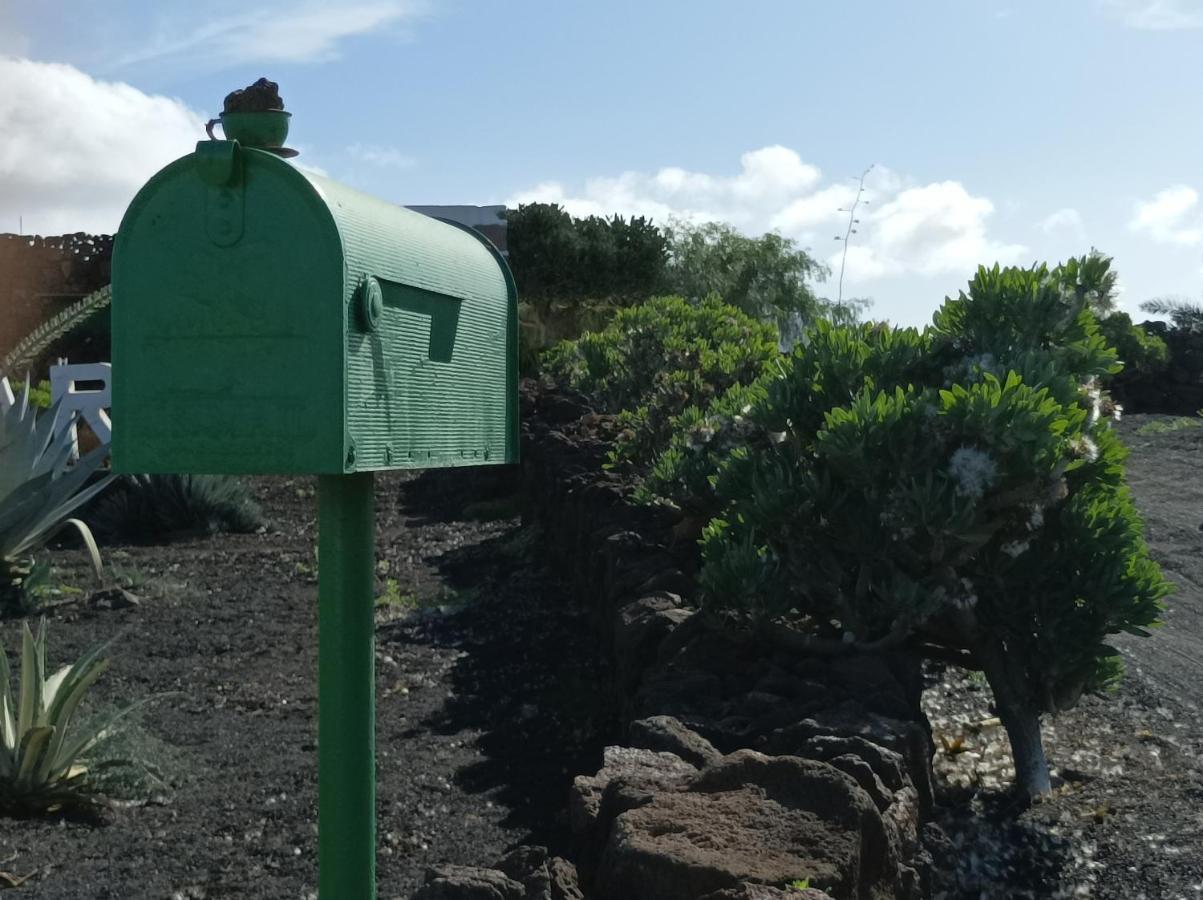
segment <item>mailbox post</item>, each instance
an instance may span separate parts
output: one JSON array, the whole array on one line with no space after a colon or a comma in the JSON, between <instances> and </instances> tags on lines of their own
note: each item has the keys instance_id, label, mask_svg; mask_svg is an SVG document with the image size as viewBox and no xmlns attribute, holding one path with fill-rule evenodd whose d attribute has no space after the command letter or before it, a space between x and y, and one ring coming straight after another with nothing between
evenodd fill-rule
<instances>
[{"instance_id":1,"label":"mailbox post","mask_svg":"<svg viewBox=\"0 0 1203 900\"><path fill-rule=\"evenodd\" d=\"M374 595L374 471L517 462L517 299L509 267L486 239L469 229L423 216L291 166L284 149L209 139L153 176L132 201L119 228L113 263L113 469L128 473L315 474L319 484L319 887L322 900L368 900L375 896Z\"/></svg>"}]
</instances>

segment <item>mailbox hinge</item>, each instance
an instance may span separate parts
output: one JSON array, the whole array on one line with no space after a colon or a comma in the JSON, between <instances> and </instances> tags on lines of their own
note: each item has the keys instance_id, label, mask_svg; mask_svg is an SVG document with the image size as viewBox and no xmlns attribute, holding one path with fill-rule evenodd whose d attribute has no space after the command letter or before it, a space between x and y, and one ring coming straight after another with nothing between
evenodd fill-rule
<instances>
[{"instance_id":1,"label":"mailbox hinge","mask_svg":"<svg viewBox=\"0 0 1203 900\"><path fill-rule=\"evenodd\" d=\"M213 244L224 247L236 244L242 236L244 217L244 181L242 177L242 155L237 141L202 141L197 144L195 156L199 175L206 184L205 199L205 233Z\"/></svg>"}]
</instances>

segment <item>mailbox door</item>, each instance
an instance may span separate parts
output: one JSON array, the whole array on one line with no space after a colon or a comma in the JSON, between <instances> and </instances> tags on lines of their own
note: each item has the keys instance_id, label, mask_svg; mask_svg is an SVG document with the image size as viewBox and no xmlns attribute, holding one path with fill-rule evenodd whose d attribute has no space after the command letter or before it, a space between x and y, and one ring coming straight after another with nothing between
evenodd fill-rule
<instances>
[{"instance_id":1,"label":"mailbox door","mask_svg":"<svg viewBox=\"0 0 1203 900\"><path fill-rule=\"evenodd\" d=\"M346 365L347 369L346 417L349 471L490 464L517 461L517 303L507 264L482 237L463 228L402 208L317 176L307 175L326 199L339 228L346 255L347 279ZM370 326L363 314L362 293L369 282L378 287L382 306L379 318Z\"/></svg>"},{"instance_id":2,"label":"mailbox door","mask_svg":"<svg viewBox=\"0 0 1203 900\"><path fill-rule=\"evenodd\" d=\"M322 198L298 171L273 155L226 142L202 142L195 154L173 163L153 178L134 199L121 225L114 252L113 345L114 466L125 472L238 473L339 473L345 466L343 417L344 271L339 233Z\"/></svg>"}]
</instances>

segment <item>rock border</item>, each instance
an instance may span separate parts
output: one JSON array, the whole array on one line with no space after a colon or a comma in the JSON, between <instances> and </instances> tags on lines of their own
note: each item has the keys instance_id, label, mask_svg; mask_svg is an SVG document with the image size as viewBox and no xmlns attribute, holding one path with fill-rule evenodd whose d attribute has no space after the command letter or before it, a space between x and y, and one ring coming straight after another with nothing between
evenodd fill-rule
<instances>
[{"instance_id":1,"label":"rock border","mask_svg":"<svg viewBox=\"0 0 1203 900\"><path fill-rule=\"evenodd\" d=\"M540 528L547 558L565 579L614 659L616 697L625 724L623 745L606 748L602 769L576 777L567 805L576 865L553 858L557 879L544 879L550 861L542 848L521 848L493 869L433 870L414 900L593 898L597 900L731 900L788 897L916 900L926 895L931 862L919 836L933 804L931 731L919 705L922 685L918 661L899 655L854 655L832 659L755 645L710 627L694 605L698 556L695 542L676 540L672 512L635 504L624 477L603 468L613 421L593 413L583 398L528 380L521 389L524 524Z\"/></svg>"}]
</instances>

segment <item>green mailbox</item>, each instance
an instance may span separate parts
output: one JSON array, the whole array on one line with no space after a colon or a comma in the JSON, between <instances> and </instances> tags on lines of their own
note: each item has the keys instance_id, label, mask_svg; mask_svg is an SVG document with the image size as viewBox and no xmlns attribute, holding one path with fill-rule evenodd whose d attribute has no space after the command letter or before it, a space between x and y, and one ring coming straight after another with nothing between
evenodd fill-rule
<instances>
[{"instance_id":1,"label":"green mailbox","mask_svg":"<svg viewBox=\"0 0 1203 900\"><path fill-rule=\"evenodd\" d=\"M507 266L488 240L471 229L421 215L296 168L272 152L214 139L155 174L136 196L121 222L114 253L113 359L114 460L124 471L194 473L335 473L513 462L517 459L517 311L514 285Z\"/></svg>"},{"instance_id":2,"label":"green mailbox","mask_svg":"<svg viewBox=\"0 0 1203 900\"><path fill-rule=\"evenodd\" d=\"M319 692L318 752L319 889L322 900L368 900L375 896L374 607L374 471L517 462L517 297L508 266L486 238L467 228L422 216L285 163L288 113L280 105L255 112L229 110L221 120L229 140L208 140L152 177L129 205L114 247L112 317L113 470L130 473L290 473L319 475ZM246 91L271 90L277 86L262 79Z\"/></svg>"}]
</instances>

